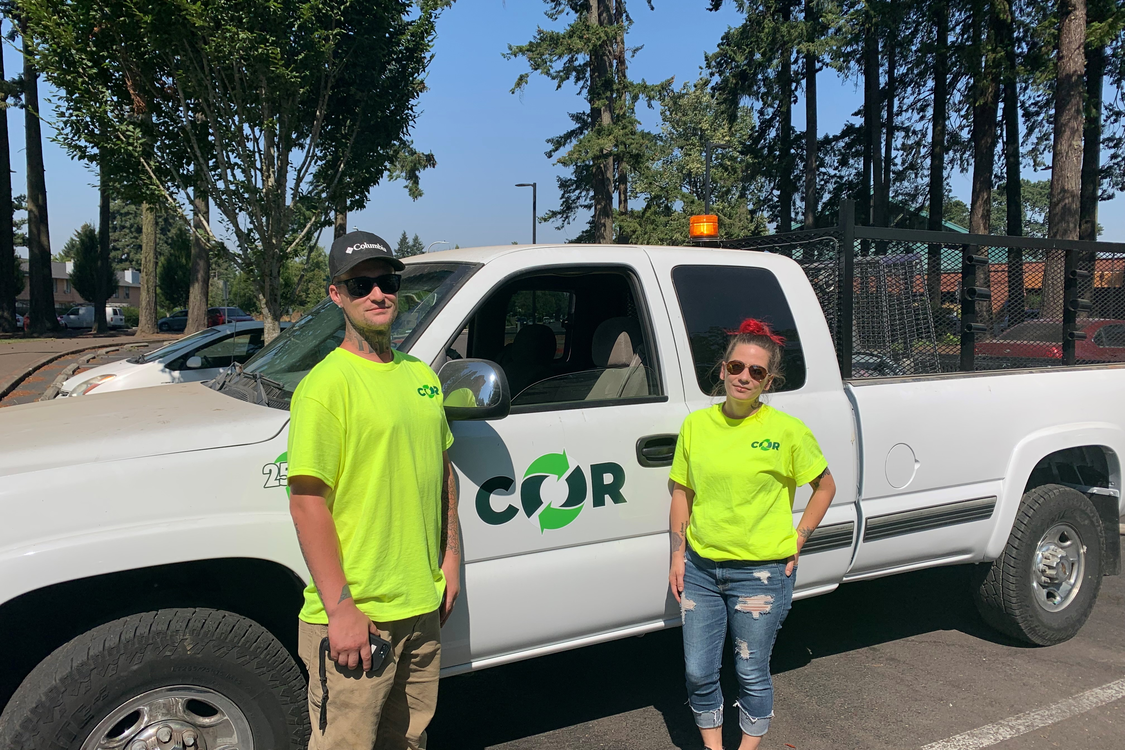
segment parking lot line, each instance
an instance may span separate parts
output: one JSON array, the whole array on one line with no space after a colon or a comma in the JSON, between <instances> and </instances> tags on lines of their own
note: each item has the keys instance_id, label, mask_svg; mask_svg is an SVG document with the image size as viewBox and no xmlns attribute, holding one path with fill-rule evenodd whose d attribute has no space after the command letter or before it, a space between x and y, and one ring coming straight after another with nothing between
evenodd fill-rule
<instances>
[{"instance_id":1,"label":"parking lot line","mask_svg":"<svg viewBox=\"0 0 1125 750\"><path fill-rule=\"evenodd\" d=\"M1125 678L1085 692L1047 708L1031 711L964 733L924 746L921 750L974 750L991 746L1012 738L1064 720L1125 697Z\"/></svg>"}]
</instances>

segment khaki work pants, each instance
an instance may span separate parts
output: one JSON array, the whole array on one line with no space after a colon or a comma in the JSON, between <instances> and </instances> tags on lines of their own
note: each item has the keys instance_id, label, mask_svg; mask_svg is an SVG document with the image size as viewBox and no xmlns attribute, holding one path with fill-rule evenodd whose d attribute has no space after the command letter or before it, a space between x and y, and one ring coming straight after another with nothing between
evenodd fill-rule
<instances>
[{"instance_id":1,"label":"khaki work pants","mask_svg":"<svg viewBox=\"0 0 1125 750\"><path fill-rule=\"evenodd\" d=\"M437 610L423 615L393 622L375 622L380 636L392 644L392 649L381 669L365 673L361 666L355 669L341 667L326 656L326 670L329 695L326 730L318 729L322 694L319 676L319 645L327 634L327 626L299 622L299 653L309 672L308 707L312 733L308 750L423 750L426 746L425 731L436 709L440 664L440 624Z\"/></svg>"}]
</instances>

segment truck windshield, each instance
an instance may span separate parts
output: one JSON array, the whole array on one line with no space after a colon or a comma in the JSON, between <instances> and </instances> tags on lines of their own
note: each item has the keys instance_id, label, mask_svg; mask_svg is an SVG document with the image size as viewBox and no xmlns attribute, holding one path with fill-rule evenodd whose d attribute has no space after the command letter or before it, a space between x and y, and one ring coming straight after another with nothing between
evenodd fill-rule
<instances>
[{"instance_id":1,"label":"truck windshield","mask_svg":"<svg viewBox=\"0 0 1125 750\"><path fill-rule=\"evenodd\" d=\"M342 342L345 330L342 311L327 298L261 350L238 372L217 380L212 387L224 391L230 388L236 397L245 397L235 392L247 389L259 395L254 399L276 407L286 403L302 378L318 363ZM402 273L402 284L398 294L398 313L391 332L392 345L400 351L407 353L434 315L477 267L474 263L409 263Z\"/></svg>"}]
</instances>

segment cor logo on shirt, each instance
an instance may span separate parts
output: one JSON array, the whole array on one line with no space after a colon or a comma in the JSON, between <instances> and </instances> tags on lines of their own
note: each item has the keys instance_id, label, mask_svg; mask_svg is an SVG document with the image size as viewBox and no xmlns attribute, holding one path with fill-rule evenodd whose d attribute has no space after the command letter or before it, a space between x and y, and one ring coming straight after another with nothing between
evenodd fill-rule
<instances>
[{"instance_id":1,"label":"cor logo on shirt","mask_svg":"<svg viewBox=\"0 0 1125 750\"><path fill-rule=\"evenodd\" d=\"M418 396L433 398L439 394L440 390L438 387L432 386L422 386L417 389Z\"/></svg>"},{"instance_id":2,"label":"cor logo on shirt","mask_svg":"<svg viewBox=\"0 0 1125 750\"><path fill-rule=\"evenodd\" d=\"M781 444L766 438L765 440L757 441L752 442L750 447L753 449L758 449L764 451L769 451L771 450L776 451L780 449Z\"/></svg>"}]
</instances>

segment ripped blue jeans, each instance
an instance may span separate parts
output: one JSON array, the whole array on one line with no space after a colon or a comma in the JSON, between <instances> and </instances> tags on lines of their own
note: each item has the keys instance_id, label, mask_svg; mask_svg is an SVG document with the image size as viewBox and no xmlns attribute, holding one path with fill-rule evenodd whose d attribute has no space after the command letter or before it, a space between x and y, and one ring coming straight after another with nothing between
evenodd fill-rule
<instances>
[{"instance_id":1,"label":"ripped blue jeans","mask_svg":"<svg viewBox=\"0 0 1125 750\"><path fill-rule=\"evenodd\" d=\"M740 687L738 702L741 731L752 736L765 736L773 713L773 688L770 673L770 658L776 635L791 607L796 570L791 577L785 575L785 562L712 561L700 556L689 547L686 554L684 582L681 604L687 690L696 725L702 729L721 727L723 723L723 698L719 682L722 653L728 625L733 639L735 668Z\"/></svg>"}]
</instances>

